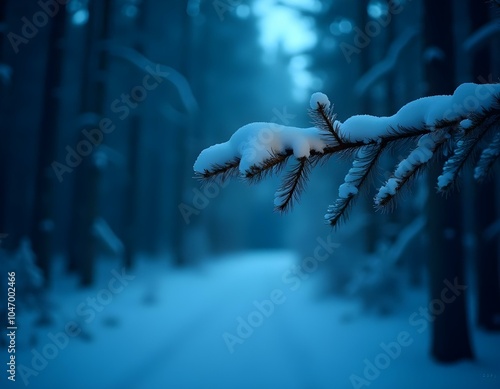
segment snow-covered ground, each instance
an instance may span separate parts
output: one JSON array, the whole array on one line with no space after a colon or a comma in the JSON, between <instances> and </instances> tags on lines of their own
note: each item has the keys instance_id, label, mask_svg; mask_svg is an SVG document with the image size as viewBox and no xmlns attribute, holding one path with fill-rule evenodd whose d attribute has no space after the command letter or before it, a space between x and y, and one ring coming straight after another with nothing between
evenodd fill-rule
<instances>
[{"instance_id":1,"label":"snow-covered ground","mask_svg":"<svg viewBox=\"0 0 500 389\"><path fill-rule=\"evenodd\" d=\"M411 314L427 303L425 290L406 292L403 304L395 315L383 317L362 314L355 303L335 297L325 297L319 290L318 278L312 277L299 283L284 283L282 277L298 260L292 253L280 251L247 253L214 259L194 269L179 270L168 268L163 261L142 260L137 268L124 274L117 263L104 262L97 285L90 289L75 289L75 280L60 273L50 297L57 304L54 325L38 330L38 342L32 350L18 348L18 368L15 387L23 387L23 374L30 388L57 389L122 389L166 389L245 388L328 389L362 387L391 389L408 388L500 388L500 335L487 334L473 329L473 341L478 360L449 365L437 365L428 356L430 328L420 333L408 322ZM82 331L78 337L57 336L67 323L74 320ZM245 338L235 341L241 321L254 323L255 327L240 328ZM34 351L50 356L45 367L39 358L32 366ZM40 370L35 376L20 372L20 365ZM370 362L384 367L377 372L373 367L364 371ZM381 347L381 342L392 348L393 357ZM395 346L398 337L410 345ZM353 374L359 376L358 386L352 385ZM268 316L258 313L258 304ZM262 301L271 299L276 302L271 305Z\"/></svg>"}]
</instances>

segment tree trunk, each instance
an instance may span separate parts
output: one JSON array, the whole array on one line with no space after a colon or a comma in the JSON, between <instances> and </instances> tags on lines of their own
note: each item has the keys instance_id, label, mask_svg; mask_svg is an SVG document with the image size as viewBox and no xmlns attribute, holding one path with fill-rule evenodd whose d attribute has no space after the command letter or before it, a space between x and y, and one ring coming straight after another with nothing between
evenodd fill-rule
<instances>
[{"instance_id":1,"label":"tree trunk","mask_svg":"<svg viewBox=\"0 0 500 389\"><path fill-rule=\"evenodd\" d=\"M465 285L464 264L464 253L462 241L460 202L457 194L447 199L435 193L431 193L428 202L428 228L430 248L429 258L430 286L430 309L432 325L432 339L431 354L439 362L452 362L473 357L468 327L465 292L458 287L455 299L443 299L446 294L445 289L450 289L449 284ZM424 50L429 49L443 53L439 56L435 56L425 64L425 74L429 95L449 94L453 92L455 85L455 76L453 26L453 0L444 0L439 2L425 0L425 41ZM434 188L441 170L436 167L429 173L429 187Z\"/></svg>"},{"instance_id":2,"label":"tree trunk","mask_svg":"<svg viewBox=\"0 0 500 389\"><path fill-rule=\"evenodd\" d=\"M126 194L125 225L126 236L125 245L125 255L124 264L127 269L132 268L134 261L134 257L137 251L137 240L136 236L139 231L137 227L137 208L139 193L139 164L140 136L140 118L136 115L131 118L131 124L129 129L128 174L128 189Z\"/></svg>"},{"instance_id":3,"label":"tree trunk","mask_svg":"<svg viewBox=\"0 0 500 389\"><path fill-rule=\"evenodd\" d=\"M99 213L98 200L98 192L102 162L94 147L91 155L82 157L83 162L74 169L75 179L73 203L73 210L71 231L70 260L70 266L78 269L81 279L81 284L85 286L92 284L96 249L95 237L93 231L93 225ZM87 39L85 47L85 64L82 76L82 99L81 114L95 117L91 124L85 123L87 125L97 126L102 116L106 89L103 76L106 68L106 55L99 45L109 37L109 28L112 0L90 0L89 5L89 17L87 28ZM76 145L84 141L88 142L82 132L83 128L80 128Z\"/></svg>"},{"instance_id":4,"label":"tree trunk","mask_svg":"<svg viewBox=\"0 0 500 389\"><path fill-rule=\"evenodd\" d=\"M127 189L125 201L124 220L125 218L124 264L127 269L131 269L134 263L134 259L137 253L139 244L139 235L141 231L138 226L138 221L140 189L140 151L143 147L142 141L143 121L141 117L148 114L141 110L143 116L136 112L131 116L130 121L128 140L128 156L127 160L128 176ZM143 0L138 6L140 10L134 20L133 27L136 34L143 34L147 29L147 16L148 8L151 4ZM137 39L134 43L134 49L139 53L144 53L145 49L142 39ZM151 226L148 224L146 231L147 234L151 234ZM135 68L132 74L136 75L137 71ZM154 201L150 197L147 201Z\"/></svg>"},{"instance_id":5,"label":"tree trunk","mask_svg":"<svg viewBox=\"0 0 500 389\"><path fill-rule=\"evenodd\" d=\"M1 127L0 134L3 140L0 144L0 180L5 186L8 181L7 176L9 147L10 135L5 125ZM8 117L5 109L8 97L10 82L0 80L0 119L2 123L6 123ZM8 197L7 194L7 188L5 187L0 192L0 234L5 234L7 230L7 221L5 209ZM5 34L0 34L0 66L7 66L5 53L6 47L9 43ZM0 4L0 23L8 25L7 16L7 5L8 1L2 1ZM0 247L2 247L2 240L4 236L0 239Z\"/></svg>"},{"instance_id":6,"label":"tree trunk","mask_svg":"<svg viewBox=\"0 0 500 389\"><path fill-rule=\"evenodd\" d=\"M377 240L379 236L374 215L371 211L373 208L372 199L368 197L363 199L363 203L368 221L364 234L365 238L365 246L366 252L371 253L375 252L376 248ZM360 54L360 76L362 76L368 72L372 65L370 50L372 43L363 49ZM359 28L364 31L366 25L370 21L368 11L369 0L361 0L358 8L359 12L358 18L360 23ZM374 114L370 91L365 91L364 95L360 97L359 101L361 114Z\"/></svg>"},{"instance_id":7,"label":"tree trunk","mask_svg":"<svg viewBox=\"0 0 500 389\"><path fill-rule=\"evenodd\" d=\"M488 236L487 229L497 220L495 183L490 180L482 184L474 186L475 192L475 212L476 250L475 255L477 278L477 321L479 326L487 330L500 330L500 281L498 241ZM490 51L491 47L489 45L475 52L472 61L472 74L474 82L480 82L479 79L488 79L491 69L492 60ZM471 33L490 21L487 5L479 5L475 0L469 0L469 12L471 19Z\"/></svg>"},{"instance_id":8,"label":"tree trunk","mask_svg":"<svg viewBox=\"0 0 500 389\"><path fill-rule=\"evenodd\" d=\"M36 256L38 265L42 271L46 282L50 282L50 266L53 248L52 243L54 227L54 215L53 204L55 177L51 165L56 158L56 149L58 137L58 128L57 121L59 109L59 98L56 91L60 84L61 80L63 56L61 40L64 34L66 19L66 12L65 5L61 5L59 11L51 20L51 29L49 41L48 57L45 80L42 116L40 126L38 144L38 153L34 203L34 218L31 236L34 252Z\"/></svg>"},{"instance_id":9,"label":"tree trunk","mask_svg":"<svg viewBox=\"0 0 500 389\"><path fill-rule=\"evenodd\" d=\"M194 112L188 112L188 116L184 124L176 128L176 134L174 142L177 165L174 174L174 183L175 187L174 200L177 206L186 201L187 187L186 177L191 177L192 173L192 162L194 159L193 150L194 128ZM194 58L194 53L197 48L197 30L199 27L193 21L193 16L189 15L184 4L180 10L184 23L184 30L183 37L184 43L181 48L179 65L179 70L185 76L188 82L193 74L192 69L197 62ZM176 207L174 216L172 219L173 224L171 232L172 242L172 247L175 259L175 263L179 266L186 265L188 260L185 253L186 237L188 226L181 214ZM192 224L188 227L192 228Z\"/></svg>"}]
</instances>

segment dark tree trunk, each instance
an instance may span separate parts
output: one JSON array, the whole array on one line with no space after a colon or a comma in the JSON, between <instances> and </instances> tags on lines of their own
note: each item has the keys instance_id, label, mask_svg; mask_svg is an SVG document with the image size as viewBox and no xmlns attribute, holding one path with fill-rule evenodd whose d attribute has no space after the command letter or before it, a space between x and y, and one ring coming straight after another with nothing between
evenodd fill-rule
<instances>
[{"instance_id":1,"label":"dark tree trunk","mask_svg":"<svg viewBox=\"0 0 500 389\"><path fill-rule=\"evenodd\" d=\"M7 65L7 72L2 72L1 83L0 119L2 136L0 149L2 166L0 176L3 187L0 191L2 229L0 233L9 235L2 241L2 247L9 250L15 249L25 237L32 237L34 216L36 171L38 152L38 133L41 128L46 71L49 42L48 41L51 30L52 21L48 22L45 29L39 29L38 34L26 43L15 38L9 37L11 32L19 36L23 23L22 17L32 15L40 9L36 2L11 1L2 2L6 28L1 32L3 45L0 63ZM33 64L33 57L39 59L35 67Z\"/></svg>"},{"instance_id":2,"label":"dark tree trunk","mask_svg":"<svg viewBox=\"0 0 500 389\"><path fill-rule=\"evenodd\" d=\"M124 266L129 270L133 265L134 259L137 249L137 237L138 232L137 223L137 209L139 193L139 161L140 139L140 119L137 115L131 118L131 123L129 137L128 174L128 189L126 194L125 227L126 234Z\"/></svg>"},{"instance_id":3,"label":"dark tree trunk","mask_svg":"<svg viewBox=\"0 0 500 389\"><path fill-rule=\"evenodd\" d=\"M364 234L365 238L365 246L367 253L375 253L378 236L374 215L371 211L373 207L371 198L366 197L363 201L363 203L368 220L367 227ZM360 59L360 76L366 74L372 66L370 51L372 42L363 49L359 55ZM359 22L359 28L364 31L369 20L368 10L369 0L361 0L358 8L359 12L358 18ZM373 106L369 90L365 91L364 95L360 96L359 102L360 106L360 112L363 114L373 114Z\"/></svg>"},{"instance_id":4,"label":"dark tree trunk","mask_svg":"<svg viewBox=\"0 0 500 389\"><path fill-rule=\"evenodd\" d=\"M94 223L99 214L98 196L99 192L100 170L103 162L94 149L90 155L82 157L82 163L74 169L75 181L73 203L73 213L71 223L70 267L79 271L82 286L92 285L94 264L96 253L96 243L93 231ZM106 89L104 73L106 68L107 58L100 44L109 37L109 15L111 15L111 0L90 0L89 5L89 16L84 60L85 64L82 76L82 98L81 115L95 118L91 123L85 122L86 129L97 127L102 116ZM82 130L85 128L79 128L79 133L76 145L83 141L88 141L83 135Z\"/></svg>"},{"instance_id":5,"label":"dark tree trunk","mask_svg":"<svg viewBox=\"0 0 500 389\"><path fill-rule=\"evenodd\" d=\"M60 103L56 90L60 86L61 79L63 56L61 41L64 35L66 19L66 11L65 6L61 5L59 11L51 20L51 31L48 44L48 57L43 98L43 107L39 133L37 167L35 186L33 229L31 235L33 250L36 256L38 265L42 271L46 282L50 282L50 266L53 248L54 214L53 205L55 177L51 165L56 158L56 151L58 136L58 126L57 121Z\"/></svg>"},{"instance_id":6,"label":"dark tree trunk","mask_svg":"<svg viewBox=\"0 0 500 389\"><path fill-rule=\"evenodd\" d=\"M465 291L459 289L453 301L444 301L443 292L446 288L450 289L448 283L459 285L465 285L464 264L464 253L462 241L460 202L457 194L447 199L435 193L430 193L428 203L428 230L430 246L429 260L430 284L430 303L432 322L432 336L431 355L439 362L452 362L473 357L468 328ZM425 64L425 74L429 95L448 94L452 93L455 87L455 75L453 27L453 0L444 0L437 2L430 0L425 0L425 42L424 49L440 50L444 56L437 56ZM429 175L429 187L434 189L440 170L436 166ZM431 303L435 301L442 303L435 304ZM444 304L444 310L440 309Z\"/></svg>"},{"instance_id":7,"label":"dark tree trunk","mask_svg":"<svg viewBox=\"0 0 500 389\"><path fill-rule=\"evenodd\" d=\"M400 104L397 100L396 87L397 73L397 69L393 69L387 76L387 89L386 112L387 115L393 115L399 108ZM385 55L390 51L391 46L398 37L395 24L395 20L387 26L387 42L386 46ZM388 5L390 8L390 1Z\"/></svg>"},{"instance_id":8,"label":"dark tree trunk","mask_svg":"<svg viewBox=\"0 0 500 389\"><path fill-rule=\"evenodd\" d=\"M192 147L194 135L193 128L194 112L188 112L188 116L184 124L176 128L176 134L174 142L175 147L174 152L176 156L176 165L174 181L175 189L174 200L177 206L186 201L186 190L187 184L186 179L192 176L191 170L192 161L194 158ZM194 58L194 53L197 47L197 37L196 30L199 26L193 23L193 16L188 15L185 5L181 5L179 12L184 21L183 26L184 30L183 37L184 42L181 47L179 66L180 71L190 82L190 76L193 76L192 68L196 62ZM188 260L185 253L186 235L188 226L184 220L181 214L176 207L174 216L172 219L173 224L171 228L172 246L176 265L181 266L186 265Z\"/></svg>"},{"instance_id":9,"label":"dark tree trunk","mask_svg":"<svg viewBox=\"0 0 500 389\"><path fill-rule=\"evenodd\" d=\"M3 140L0 144L0 182L5 184L7 181L8 158L9 132L5 125L1 127L0 134ZM0 234L5 234L7 230L7 223L5 209L7 202L7 191L5 187L0 192ZM10 82L0 80L0 120L5 124L7 117L4 117ZM5 52L9 43L4 34L0 34L0 66L7 66ZM0 4L0 23L3 24L8 25L7 16L7 5L8 1L2 1ZM0 244L2 244L1 239Z\"/></svg>"},{"instance_id":10,"label":"dark tree trunk","mask_svg":"<svg viewBox=\"0 0 500 389\"><path fill-rule=\"evenodd\" d=\"M477 310L477 321L479 326L487 330L500 330L500 282L498 241L487 234L487 230L497 219L496 204L496 196L495 183L491 180L475 187L475 224L477 249L475 255L477 274ZM492 69L491 47L487 46L475 52L472 61L472 75L475 83L482 79L488 79ZM471 18L471 31L474 32L489 21L489 8L485 5L479 5L475 0L469 0L469 14Z\"/></svg>"},{"instance_id":11,"label":"dark tree trunk","mask_svg":"<svg viewBox=\"0 0 500 389\"><path fill-rule=\"evenodd\" d=\"M143 148L142 139L143 124L141 115L135 112L130 119L129 133L128 138L128 158L127 162L128 172L127 193L126 191L124 219L125 219L124 264L127 269L132 268L138 250L140 230L138 226L138 210L140 193L140 150ZM150 4L144 0L139 6L140 8L137 16L134 21L133 27L135 32L139 34L143 33L146 29L147 25L147 8ZM139 53L144 53L145 48L143 43L143 39L137 39L134 45L135 50ZM151 227L148 225L146 230L148 235L151 233ZM133 72L138 72L135 68ZM141 77L143 72L139 72ZM147 201L152 201L150 197Z\"/></svg>"}]
</instances>

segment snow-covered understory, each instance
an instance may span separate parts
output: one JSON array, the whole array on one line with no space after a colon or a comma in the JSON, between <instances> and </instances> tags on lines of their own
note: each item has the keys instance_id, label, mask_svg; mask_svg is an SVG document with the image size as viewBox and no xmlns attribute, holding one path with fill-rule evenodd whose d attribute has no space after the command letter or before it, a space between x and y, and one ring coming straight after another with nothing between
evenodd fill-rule
<instances>
[{"instance_id":1,"label":"snow-covered understory","mask_svg":"<svg viewBox=\"0 0 500 389\"><path fill-rule=\"evenodd\" d=\"M131 274L136 277L119 291L120 281L109 282L117 276L109 272L113 268L121 272L119 265L109 262L103 264L97 286L87 290L75 289L75 281L61 272L51 293L52 301L56 302L56 322L48 328L36 329L39 339L35 349L41 352L51 341L47 335L61 330L67 322L76 318L85 335L69 340L36 376L28 377L30 388L59 389L125 389L203 389L207 388L228 389L282 388L291 389L354 388L350 381L352 373L366 379L371 388L500 388L500 335L492 335L473 329L473 342L477 355L477 361L446 365L435 364L428 357L430 329L420 332L408 322L411 314L427 304L426 290L406 292L404 302L395 315L384 317L363 315L354 303L335 297L325 297L319 290L318 278L314 277L298 283L284 283L282 277L298 260L292 253L275 251L241 254L236 257L217 258L196 269L180 270L166 268L163 261L143 261ZM257 310L254 301L261 302L272 297L280 303L267 318L254 313L251 320L263 321L242 343L234 343L234 352L230 353L223 337L224 332L237 335L238 317L246 319ZM413 341L393 357L379 356L385 353L379 344L395 342L404 330ZM30 367L33 353L26 349L19 349L16 387L24 387L19 365ZM364 377L367 361L388 364L384 369ZM95 309L89 305L89 298L96 298Z\"/></svg>"}]
</instances>

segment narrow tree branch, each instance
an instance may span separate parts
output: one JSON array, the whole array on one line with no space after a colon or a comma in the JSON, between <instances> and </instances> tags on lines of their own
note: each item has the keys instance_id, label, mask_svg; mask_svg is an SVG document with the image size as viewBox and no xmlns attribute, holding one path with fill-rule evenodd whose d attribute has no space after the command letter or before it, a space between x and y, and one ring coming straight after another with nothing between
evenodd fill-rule
<instances>
[{"instance_id":1,"label":"narrow tree branch","mask_svg":"<svg viewBox=\"0 0 500 389\"><path fill-rule=\"evenodd\" d=\"M346 217L346 212L355 196L361 191L365 182L366 182L378 160L386 146L386 142L379 144L373 144L365 146L359 152L357 157L354 161L352 166L345 178L344 189L345 193L340 193L342 189L342 185L339 190L339 196L333 205L330 205L325 216L325 220L333 227L337 226L338 222L344 217Z\"/></svg>"},{"instance_id":2,"label":"narrow tree branch","mask_svg":"<svg viewBox=\"0 0 500 389\"><path fill-rule=\"evenodd\" d=\"M300 158L297 165L289 172L285 176L282 184L275 194L275 210L281 213L288 211L292 206L294 201L297 201L300 195L304 189L307 178L310 171L310 162L305 158Z\"/></svg>"}]
</instances>

